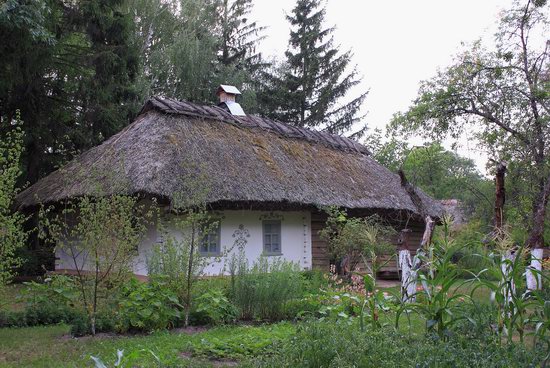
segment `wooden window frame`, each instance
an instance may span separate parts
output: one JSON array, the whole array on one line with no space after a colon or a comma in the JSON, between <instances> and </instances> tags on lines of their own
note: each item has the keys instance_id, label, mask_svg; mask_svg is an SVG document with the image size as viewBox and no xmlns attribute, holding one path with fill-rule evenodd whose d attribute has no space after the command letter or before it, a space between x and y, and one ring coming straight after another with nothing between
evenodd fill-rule
<instances>
[{"instance_id":1,"label":"wooden window frame","mask_svg":"<svg viewBox=\"0 0 550 368\"><path fill-rule=\"evenodd\" d=\"M262 220L262 235L263 255L268 256L282 256L282 222L279 220ZM273 251L273 245L271 241L269 244L266 241L266 234L271 236L275 234L278 235L278 251ZM276 225L278 226L278 233L270 232L272 233L266 233L266 229L265 224Z\"/></svg>"},{"instance_id":2,"label":"wooden window frame","mask_svg":"<svg viewBox=\"0 0 550 368\"><path fill-rule=\"evenodd\" d=\"M200 238L199 251L201 256L208 257L216 257L221 256L221 221L214 221L217 225L215 231L214 229L205 236L202 234L200 234ZM216 251L211 251L211 247L212 243L211 238L214 234L217 238L216 245ZM206 242L206 251L203 249ZM213 226L212 222L209 226Z\"/></svg>"}]
</instances>

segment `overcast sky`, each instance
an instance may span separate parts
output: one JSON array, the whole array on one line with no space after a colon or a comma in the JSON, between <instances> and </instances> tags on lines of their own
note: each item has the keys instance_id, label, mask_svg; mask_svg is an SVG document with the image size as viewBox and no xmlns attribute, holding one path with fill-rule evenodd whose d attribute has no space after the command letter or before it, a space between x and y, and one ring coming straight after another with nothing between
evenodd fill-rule
<instances>
[{"instance_id":1,"label":"overcast sky","mask_svg":"<svg viewBox=\"0 0 550 368\"><path fill-rule=\"evenodd\" d=\"M396 112L405 110L416 96L419 82L434 75L438 69L450 64L454 55L461 49L461 42L471 42L481 37L490 40L495 32L499 14L511 4L511 0L398 0L391 1L375 0L328 0L326 10L326 26L337 26L334 34L335 44L341 44L342 50L353 49L354 59L363 78L361 89L370 91L363 108L367 113L366 122L370 129L383 128ZM284 15L291 12L296 0L256 0L253 17L259 24L270 27L266 30L267 39L262 42L261 49L265 56L276 55L282 57L288 43L289 27ZM480 169L484 168L485 158L470 141L463 139L459 153L475 159Z\"/></svg>"}]
</instances>

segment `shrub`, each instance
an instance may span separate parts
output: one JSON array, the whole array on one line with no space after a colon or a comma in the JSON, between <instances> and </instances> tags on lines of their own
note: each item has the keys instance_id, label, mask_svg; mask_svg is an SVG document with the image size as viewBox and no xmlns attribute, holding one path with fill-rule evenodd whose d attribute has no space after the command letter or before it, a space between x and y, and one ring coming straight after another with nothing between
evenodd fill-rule
<instances>
[{"instance_id":1,"label":"shrub","mask_svg":"<svg viewBox=\"0 0 550 368\"><path fill-rule=\"evenodd\" d=\"M321 289L329 287L329 283L325 273L319 270L307 270L301 272L304 282L304 291L312 293L317 293Z\"/></svg>"},{"instance_id":2,"label":"shrub","mask_svg":"<svg viewBox=\"0 0 550 368\"><path fill-rule=\"evenodd\" d=\"M25 283L26 287L21 292L21 298L29 308L43 309L44 308L53 310L56 307L60 308L68 306L73 307L78 297L78 293L74 281L71 277L64 275L53 275L43 280L43 282L31 282Z\"/></svg>"},{"instance_id":3,"label":"shrub","mask_svg":"<svg viewBox=\"0 0 550 368\"><path fill-rule=\"evenodd\" d=\"M196 298L196 311L203 321L213 324L222 324L231 322L236 319L238 312L237 308L232 304L220 289L213 289Z\"/></svg>"},{"instance_id":4,"label":"shrub","mask_svg":"<svg viewBox=\"0 0 550 368\"><path fill-rule=\"evenodd\" d=\"M90 334L91 328L89 320L85 313L79 313L71 322L71 335L77 337L84 336ZM95 323L96 325L96 333L109 332L115 331L116 327L116 323L113 315L102 313L97 314Z\"/></svg>"},{"instance_id":5,"label":"shrub","mask_svg":"<svg viewBox=\"0 0 550 368\"><path fill-rule=\"evenodd\" d=\"M181 317L180 308L176 294L162 282L157 278L147 283L142 283L134 279L130 280L127 284L123 286L122 294L119 303L117 328L121 331L144 331L149 332L174 326Z\"/></svg>"},{"instance_id":6,"label":"shrub","mask_svg":"<svg viewBox=\"0 0 550 368\"><path fill-rule=\"evenodd\" d=\"M44 282L33 282L25 283L26 287L21 292L21 300L25 302L25 308L23 311L11 312L2 312L0 315L0 327L20 327L27 326L48 325L62 323L71 323L74 319L79 317L84 312L75 305L74 301L77 295L73 281L70 277L61 275L54 275L45 279Z\"/></svg>"},{"instance_id":7,"label":"shrub","mask_svg":"<svg viewBox=\"0 0 550 368\"><path fill-rule=\"evenodd\" d=\"M28 326L26 318L26 314L25 311L10 311L0 310L0 328L11 327L23 327Z\"/></svg>"},{"instance_id":8,"label":"shrub","mask_svg":"<svg viewBox=\"0 0 550 368\"><path fill-rule=\"evenodd\" d=\"M277 354L267 357L262 357L250 363L250 367L392 367L520 367L533 366L541 361L542 353L530 351L521 345L501 346L494 340L480 340L457 336L446 342L434 336L423 336L410 338L390 329L369 330L364 334L355 326L315 321L311 321L299 326L297 333L285 342Z\"/></svg>"},{"instance_id":9,"label":"shrub","mask_svg":"<svg viewBox=\"0 0 550 368\"><path fill-rule=\"evenodd\" d=\"M291 300L299 298L303 295L304 285L303 279L296 264L277 258L270 261L264 257L260 257L250 269L243 254L232 259L230 268L231 274L231 298L239 310L242 319L255 319L275 321L289 317L287 308Z\"/></svg>"}]
</instances>

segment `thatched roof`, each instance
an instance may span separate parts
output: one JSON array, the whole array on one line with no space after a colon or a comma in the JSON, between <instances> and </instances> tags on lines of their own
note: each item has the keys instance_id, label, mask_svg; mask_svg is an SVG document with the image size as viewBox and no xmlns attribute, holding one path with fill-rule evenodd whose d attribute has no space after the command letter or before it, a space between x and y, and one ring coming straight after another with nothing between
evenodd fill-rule
<instances>
[{"instance_id":1,"label":"thatched roof","mask_svg":"<svg viewBox=\"0 0 550 368\"><path fill-rule=\"evenodd\" d=\"M369 209L402 210L418 214L417 208L401 185L399 177L372 159L367 148L348 138L291 126L271 120L254 116L237 117L217 106L204 106L166 99L152 98L147 102L134 122L102 144L80 155L61 169L50 174L21 193L16 200L22 208L43 203L51 203L78 196L120 193L144 193L174 200L180 198L204 198L208 203L247 202L264 202L300 205L335 205L352 209ZM438 217L442 210L437 202L418 190L418 194L431 215Z\"/></svg>"}]
</instances>

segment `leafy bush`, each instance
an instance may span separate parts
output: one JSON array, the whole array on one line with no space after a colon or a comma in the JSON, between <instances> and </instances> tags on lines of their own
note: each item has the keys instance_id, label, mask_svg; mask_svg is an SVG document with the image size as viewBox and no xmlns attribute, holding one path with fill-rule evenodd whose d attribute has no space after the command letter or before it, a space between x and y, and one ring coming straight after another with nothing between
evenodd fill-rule
<instances>
[{"instance_id":1,"label":"leafy bush","mask_svg":"<svg viewBox=\"0 0 550 368\"><path fill-rule=\"evenodd\" d=\"M237 308L232 304L220 289L213 289L196 298L196 311L199 316L201 316L204 321L215 325L227 323L234 321L236 319L238 312Z\"/></svg>"},{"instance_id":2,"label":"leafy bush","mask_svg":"<svg viewBox=\"0 0 550 368\"><path fill-rule=\"evenodd\" d=\"M473 273L477 274L489 265L484 256L487 254L486 246L483 242L487 232L483 227L480 221L474 220L455 229L451 229L449 234L441 234L441 231L436 231L435 240L440 242L447 235L452 241L456 248L452 261L458 265L461 270L464 270L460 276L470 278Z\"/></svg>"},{"instance_id":3,"label":"leafy bush","mask_svg":"<svg viewBox=\"0 0 550 368\"><path fill-rule=\"evenodd\" d=\"M0 328L11 327L24 327L28 326L26 318L26 314L25 311L10 311L0 310Z\"/></svg>"},{"instance_id":4,"label":"leafy bush","mask_svg":"<svg viewBox=\"0 0 550 368\"><path fill-rule=\"evenodd\" d=\"M277 258L270 261L265 257L260 257L250 268L243 254L238 257L234 257L231 261L231 298L239 310L241 318L249 320L254 319L276 321L290 317L287 308L291 300L299 298L303 295L304 285L303 279L296 264Z\"/></svg>"},{"instance_id":5,"label":"leafy bush","mask_svg":"<svg viewBox=\"0 0 550 368\"><path fill-rule=\"evenodd\" d=\"M276 355L258 358L250 363L250 367L383 367L520 367L533 366L541 361L543 353L533 353L520 345L500 346L495 340L478 340L467 337L456 336L446 342L436 337L424 336L411 338L389 329L369 330L364 334L356 327L351 328L345 324L338 324L316 321L312 321L299 326L296 334L285 342Z\"/></svg>"},{"instance_id":6,"label":"leafy bush","mask_svg":"<svg viewBox=\"0 0 550 368\"><path fill-rule=\"evenodd\" d=\"M82 313L75 316L71 322L71 335L77 337L84 336L90 334L91 326L89 320L85 314ZM113 315L102 312L97 314L95 324L96 329L96 333L109 332L113 332L116 328L116 324L115 319Z\"/></svg>"},{"instance_id":7,"label":"leafy bush","mask_svg":"<svg viewBox=\"0 0 550 368\"><path fill-rule=\"evenodd\" d=\"M266 325L259 328L251 326L243 326L236 329L226 330L231 327L216 328L213 332L201 338L197 343L193 343L191 349L194 356L208 358L223 358L240 359L260 355L265 356L277 352L279 347L289 338L294 331L294 327L292 324L283 322L278 324ZM231 334L223 333L229 330Z\"/></svg>"},{"instance_id":8,"label":"leafy bush","mask_svg":"<svg viewBox=\"0 0 550 368\"><path fill-rule=\"evenodd\" d=\"M119 303L117 328L121 331L145 331L149 332L174 326L181 317L180 311L183 307L178 303L178 299L175 293L162 282L159 277L147 283L142 283L135 279L130 280L127 284L123 286L122 294Z\"/></svg>"},{"instance_id":9,"label":"leafy bush","mask_svg":"<svg viewBox=\"0 0 550 368\"><path fill-rule=\"evenodd\" d=\"M25 283L26 287L22 289L19 299L25 303L25 308L23 311L11 312L4 312L0 313L0 327L20 327L27 326L48 325L62 323L72 323L73 320L81 316L84 312L74 303L78 295L73 281L70 277L62 275L54 275L45 279L44 282L34 282Z\"/></svg>"},{"instance_id":10,"label":"leafy bush","mask_svg":"<svg viewBox=\"0 0 550 368\"><path fill-rule=\"evenodd\" d=\"M28 307L40 309L40 308L74 306L76 301L78 298L78 293L74 281L71 277L64 275L53 275L43 280L43 282L31 282L25 283L26 288L22 289L21 294L22 299Z\"/></svg>"},{"instance_id":11,"label":"leafy bush","mask_svg":"<svg viewBox=\"0 0 550 368\"><path fill-rule=\"evenodd\" d=\"M329 283L325 273L323 271L316 269L312 270L307 270L301 272L304 282L304 291L311 293L317 293L321 289L327 288L329 285Z\"/></svg>"}]
</instances>

